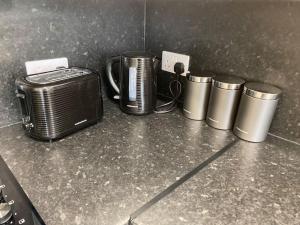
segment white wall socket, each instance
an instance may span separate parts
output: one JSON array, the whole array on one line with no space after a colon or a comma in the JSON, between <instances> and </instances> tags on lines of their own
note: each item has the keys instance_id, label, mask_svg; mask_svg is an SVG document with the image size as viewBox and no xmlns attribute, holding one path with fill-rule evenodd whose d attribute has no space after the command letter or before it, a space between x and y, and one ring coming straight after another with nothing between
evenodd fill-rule
<instances>
[{"instance_id":1,"label":"white wall socket","mask_svg":"<svg viewBox=\"0 0 300 225\"><path fill-rule=\"evenodd\" d=\"M184 69L185 69L184 73L180 74L183 76L187 76L186 75L189 71L190 60L190 56L181 54L173 53L174 52L163 51L162 54L162 70L165 71L172 73L176 73L174 72L174 68L175 64L179 62L184 64Z\"/></svg>"}]
</instances>

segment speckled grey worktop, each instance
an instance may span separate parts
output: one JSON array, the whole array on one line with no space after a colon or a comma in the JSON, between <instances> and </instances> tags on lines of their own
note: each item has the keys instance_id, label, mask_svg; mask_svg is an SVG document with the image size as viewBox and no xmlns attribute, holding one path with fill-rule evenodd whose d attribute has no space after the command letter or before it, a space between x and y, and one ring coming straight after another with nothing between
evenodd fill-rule
<instances>
[{"instance_id":1,"label":"speckled grey worktop","mask_svg":"<svg viewBox=\"0 0 300 225\"><path fill-rule=\"evenodd\" d=\"M0 129L0 153L40 213L47 225L71 224L88 225L92 224L107 225L123 225L128 219L130 214L164 189L229 143L236 139L231 133L212 129L203 122L192 121L183 117L179 111L164 115L152 115L141 117L130 116L121 112L115 104L105 100L105 115L102 122L54 143L38 142L25 136L19 125ZM300 154L299 146L270 137L264 144L250 144L240 140L222 156L135 220L139 224L235 224L295 224L300 221L297 210L300 206L299 175Z\"/></svg>"},{"instance_id":2,"label":"speckled grey worktop","mask_svg":"<svg viewBox=\"0 0 300 225\"><path fill-rule=\"evenodd\" d=\"M296 225L300 224L300 146L280 141L270 136L265 142L258 144L239 141L227 152L223 156L212 163L205 169L180 187L169 196L164 199L138 218L136 221L138 225L197 225L201 224L210 225L232 224L245 225Z\"/></svg>"}]
</instances>

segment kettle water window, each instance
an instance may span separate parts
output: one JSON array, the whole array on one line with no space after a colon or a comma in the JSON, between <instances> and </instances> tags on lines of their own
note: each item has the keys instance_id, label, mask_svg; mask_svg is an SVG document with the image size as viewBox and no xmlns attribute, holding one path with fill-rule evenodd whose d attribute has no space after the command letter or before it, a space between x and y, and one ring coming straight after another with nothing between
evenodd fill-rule
<instances>
[{"instance_id":1,"label":"kettle water window","mask_svg":"<svg viewBox=\"0 0 300 225\"><path fill-rule=\"evenodd\" d=\"M137 68L135 67L130 67L129 70L129 101L136 101L136 89L137 73Z\"/></svg>"}]
</instances>

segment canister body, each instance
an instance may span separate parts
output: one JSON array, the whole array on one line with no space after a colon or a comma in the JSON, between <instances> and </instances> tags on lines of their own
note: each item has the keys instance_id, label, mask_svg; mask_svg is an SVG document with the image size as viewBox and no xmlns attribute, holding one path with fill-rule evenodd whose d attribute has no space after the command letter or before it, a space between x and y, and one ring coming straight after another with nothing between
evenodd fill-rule
<instances>
[{"instance_id":1,"label":"canister body","mask_svg":"<svg viewBox=\"0 0 300 225\"><path fill-rule=\"evenodd\" d=\"M277 105L279 100L278 99L272 100L261 99L250 96L244 93L242 96L240 105L238 111L237 117L235 123L233 133L242 139L252 142L261 142L265 140L267 136L272 120L274 116Z\"/></svg>"},{"instance_id":2,"label":"canister body","mask_svg":"<svg viewBox=\"0 0 300 225\"><path fill-rule=\"evenodd\" d=\"M235 119L241 94L241 89L231 90L233 89L225 89L217 87L213 85L211 91L208 109L206 120L207 124L215 128L227 130L232 128Z\"/></svg>"},{"instance_id":3,"label":"canister body","mask_svg":"<svg viewBox=\"0 0 300 225\"><path fill-rule=\"evenodd\" d=\"M183 113L187 118L195 120L204 120L206 116L209 99L211 87L211 82L195 82L187 80L183 107Z\"/></svg>"}]
</instances>

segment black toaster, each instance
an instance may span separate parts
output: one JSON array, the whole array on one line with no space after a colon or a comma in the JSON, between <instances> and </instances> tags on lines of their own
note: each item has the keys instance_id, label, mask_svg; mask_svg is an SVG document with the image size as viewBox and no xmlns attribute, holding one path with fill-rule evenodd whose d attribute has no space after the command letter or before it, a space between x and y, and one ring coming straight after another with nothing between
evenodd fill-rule
<instances>
[{"instance_id":1,"label":"black toaster","mask_svg":"<svg viewBox=\"0 0 300 225\"><path fill-rule=\"evenodd\" d=\"M20 77L16 79L16 94L20 103L22 114L22 121L23 127L28 135L40 140L52 140L61 138L71 133L95 123L102 119L103 111L103 104L101 90L101 83L99 75L87 69L72 67L43 73Z\"/></svg>"}]
</instances>

